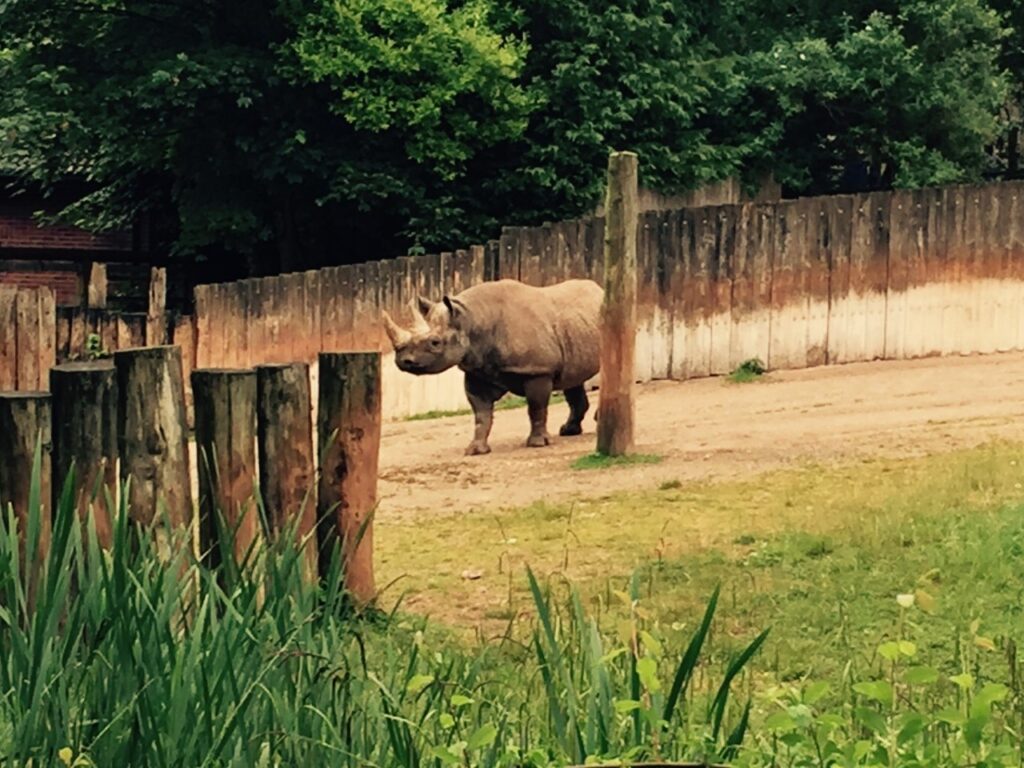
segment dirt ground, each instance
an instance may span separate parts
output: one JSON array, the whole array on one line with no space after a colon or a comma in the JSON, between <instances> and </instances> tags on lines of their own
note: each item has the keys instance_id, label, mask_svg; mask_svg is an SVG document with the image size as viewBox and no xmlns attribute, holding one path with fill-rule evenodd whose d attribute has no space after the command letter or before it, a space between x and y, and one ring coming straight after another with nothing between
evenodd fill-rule
<instances>
[{"instance_id":1,"label":"dirt ground","mask_svg":"<svg viewBox=\"0 0 1024 768\"><path fill-rule=\"evenodd\" d=\"M463 457L472 433L472 417L468 415L426 421L389 423L384 426L377 521L406 520L438 511L518 506L541 500L594 497L631 488L649 489L667 481L739 479L759 472L808 461L831 461L869 456L899 458L974 446L994 438L1020 439L1024 433L1024 353L869 363L775 372L752 384L735 384L723 378L653 383L638 388L637 453L661 455L661 462L595 470L571 470L572 460L595 449L593 414L598 396L593 392L583 437L557 439L553 447L525 448L528 423L525 409L497 411L491 438L493 452L488 456ZM560 404L552 407L548 427L554 435L567 414L567 406Z\"/></svg>"}]
</instances>

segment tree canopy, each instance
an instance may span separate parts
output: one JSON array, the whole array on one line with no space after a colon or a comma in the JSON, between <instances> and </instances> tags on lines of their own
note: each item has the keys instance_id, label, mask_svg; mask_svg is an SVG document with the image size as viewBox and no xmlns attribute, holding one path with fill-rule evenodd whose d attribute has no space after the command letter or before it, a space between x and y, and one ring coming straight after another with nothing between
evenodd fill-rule
<instances>
[{"instance_id":1,"label":"tree canopy","mask_svg":"<svg viewBox=\"0 0 1024 768\"><path fill-rule=\"evenodd\" d=\"M1012 166L1020 76L1021 14L1009 0L859 0L843 4L773 0L341 0L255 0L244 7L201 0L5 0L0 13L0 171L45 188L71 175L88 180L91 189L62 213L88 228L116 227L144 214L159 248L183 257L234 260L255 273L398 255L410 248L453 248L495 237L501 224L524 224L582 214L598 202L608 150L626 148L639 152L643 184L663 192L679 192L734 175L751 182L769 172L794 192L814 193L971 180Z\"/></svg>"}]
</instances>

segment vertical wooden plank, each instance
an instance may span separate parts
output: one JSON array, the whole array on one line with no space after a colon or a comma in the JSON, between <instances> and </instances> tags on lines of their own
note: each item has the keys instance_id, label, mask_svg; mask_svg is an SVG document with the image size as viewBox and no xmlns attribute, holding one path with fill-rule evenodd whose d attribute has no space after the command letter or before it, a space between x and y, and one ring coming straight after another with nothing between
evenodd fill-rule
<instances>
[{"instance_id":1,"label":"vertical wooden plank","mask_svg":"<svg viewBox=\"0 0 1024 768\"><path fill-rule=\"evenodd\" d=\"M380 262L374 261L366 264L364 274L364 284L362 295L361 309L364 346L364 351L382 351L382 341L386 341L380 321L381 293ZM439 284L438 301L444 295ZM438 261L440 270L444 266L439 255Z\"/></svg>"},{"instance_id":2,"label":"vertical wooden plank","mask_svg":"<svg viewBox=\"0 0 1024 768\"><path fill-rule=\"evenodd\" d=\"M112 352L118 349L118 341L119 325L117 315L106 310L97 310L97 314L99 318L101 331L100 331L102 347L105 352Z\"/></svg>"},{"instance_id":3,"label":"vertical wooden plank","mask_svg":"<svg viewBox=\"0 0 1024 768\"><path fill-rule=\"evenodd\" d=\"M688 295L693 321L693 325L689 355L690 361L690 377L701 377L711 375L711 320L713 313L714 299L711 278L711 270L716 244L716 223L708 208L694 209L694 248L691 255L693 260L690 269L690 280L692 288Z\"/></svg>"},{"instance_id":4,"label":"vertical wooden plank","mask_svg":"<svg viewBox=\"0 0 1024 768\"><path fill-rule=\"evenodd\" d=\"M656 343L654 337L654 308L657 302L656 279L657 213L643 213L638 215L636 226L636 242L634 246L636 263L635 316L635 329L636 333L634 365L634 374L637 382L646 382L651 380L654 349Z\"/></svg>"},{"instance_id":5,"label":"vertical wooden plank","mask_svg":"<svg viewBox=\"0 0 1024 768\"><path fill-rule=\"evenodd\" d=\"M196 367L211 367L209 363L211 356L211 348L210 285L198 285L194 290L194 306L196 330Z\"/></svg>"},{"instance_id":6,"label":"vertical wooden plank","mask_svg":"<svg viewBox=\"0 0 1024 768\"><path fill-rule=\"evenodd\" d=\"M84 352L87 335L87 310L80 307L72 309L71 320L71 334L69 346L69 356L73 359L79 358Z\"/></svg>"},{"instance_id":7,"label":"vertical wooden plank","mask_svg":"<svg viewBox=\"0 0 1024 768\"><path fill-rule=\"evenodd\" d=\"M606 219L605 244L604 296L601 312L601 381L597 430L597 453L608 456L621 456L631 452L635 444L635 355L636 333L638 194L637 156L629 152L615 152L609 156L605 204Z\"/></svg>"},{"instance_id":8,"label":"vertical wooden plank","mask_svg":"<svg viewBox=\"0 0 1024 768\"><path fill-rule=\"evenodd\" d=\"M715 243L709 267L713 307L711 317L711 351L710 372L714 375L728 374L731 370L730 365L731 336L732 324L731 312L732 276L732 257L735 250L737 219L736 209L732 206L720 206L713 209L713 215L715 230Z\"/></svg>"},{"instance_id":9,"label":"vertical wooden plank","mask_svg":"<svg viewBox=\"0 0 1024 768\"><path fill-rule=\"evenodd\" d=\"M338 285L339 291L336 299L338 303L340 315L338 342L335 350L347 350L354 349L355 339L354 325L355 321L355 306L354 297L356 285L356 278L355 271L352 265L346 265L339 268L338 279Z\"/></svg>"},{"instance_id":10,"label":"vertical wooden plank","mask_svg":"<svg viewBox=\"0 0 1024 768\"><path fill-rule=\"evenodd\" d=\"M826 199L825 207L830 235L830 259L828 341L827 359L829 363L842 363L850 361L850 320L851 298L850 273L853 198L848 196L834 196Z\"/></svg>"},{"instance_id":11,"label":"vertical wooden plank","mask_svg":"<svg viewBox=\"0 0 1024 768\"><path fill-rule=\"evenodd\" d=\"M108 284L107 275L107 265L100 262L91 262L87 286L87 299L86 304L88 308L104 309L107 305Z\"/></svg>"},{"instance_id":12,"label":"vertical wooden plank","mask_svg":"<svg viewBox=\"0 0 1024 768\"><path fill-rule=\"evenodd\" d=\"M1009 224L1008 240L1009 244L1009 279L1014 287L1012 295L1014 310L1012 317L1016 324L1013 334L1013 349L1018 350L1024 349L1024 182L1015 182L1009 185L1010 204L1008 216Z\"/></svg>"},{"instance_id":13,"label":"vertical wooden plank","mask_svg":"<svg viewBox=\"0 0 1024 768\"><path fill-rule=\"evenodd\" d=\"M827 197L811 199L808 212L808 247L805 258L805 286L807 293L807 337L806 366L811 367L826 365L828 345L831 255L833 234L831 229L832 221L828 216Z\"/></svg>"},{"instance_id":14,"label":"vertical wooden plank","mask_svg":"<svg viewBox=\"0 0 1024 768\"><path fill-rule=\"evenodd\" d=\"M1008 238L1005 206L1001 186L986 184L978 189L982 219L980 274L978 280L980 297L979 332L979 345L974 351L985 354L1008 350L1004 335L1010 311L1004 278L1005 247Z\"/></svg>"},{"instance_id":15,"label":"vertical wooden plank","mask_svg":"<svg viewBox=\"0 0 1024 768\"><path fill-rule=\"evenodd\" d=\"M699 240L702 235L701 210L692 208L681 211L681 250L679 275L680 289L677 294L675 314L677 329L676 333L682 337L681 352L678 345L674 356L677 361L678 372L676 378L687 379L705 375L704 368L698 355L701 312L700 307L700 269Z\"/></svg>"},{"instance_id":16,"label":"vertical wooden plank","mask_svg":"<svg viewBox=\"0 0 1024 768\"><path fill-rule=\"evenodd\" d=\"M483 260L481 267L481 281L492 281L498 279L500 275L500 267L501 243L497 240L491 240L486 243L484 247Z\"/></svg>"},{"instance_id":17,"label":"vertical wooden plank","mask_svg":"<svg viewBox=\"0 0 1024 768\"><path fill-rule=\"evenodd\" d=\"M147 344L151 346L164 345L167 341L166 305L167 283L167 272L165 267L151 267L150 274L147 319Z\"/></svg>"},{"instance_id":18,"label":"vertical wooden plank","mask_svg":"<svg viewBox=\"0 0 1024 768\"><path fill-rule=\"evenodd\" d=\"M309 269L302 273L304 288L302 295L305 302L305 338L302 345L302 362L309 362L313 361L322 349L318 342L321 337L321 325L323 321L324 304L321 295L321 272L314 269Z\"/></svg>"},{"instance_id":19,"label":"vertical wooden plank","mask_svg":"<svg viewBox=\"0 0 1024 768\"><path fill-rule=\"evenodd\" d=\"M739 207L736 228L735 246L732 261L732 277L730 307L730 328L728 362L728 369L733 370L744 361L755 356L750 337L750 329L754 320L754 301L753 254L749 246L752 237L756 236L757 227L755 210L753 204L746 204Z\"/></svg>"},{"instance_id":20,"label":"vertical wooden plank","mask_svg":"<svg viewBox=\"0 0 1024 768\"><path fill-rule=\"evenodd\" d=\"M964 188L958 185L946 188L944 203L944 228L946 275L943 314L943 335L941 352L945 355L953 354L959 351L961 329L969 322L969 311L963 296L965 281L963 276L964 256L964 231L966 216Z\"/></svg>"},{"instance_id":21,"label":"vertical wooden plank","mask_svg":"<svg viewBox=\"0 0 1024 768\"><path fill-rule=\"evenodd\" d=\"M522 237L522 227L503 227L499 242L500 253L499 257L497 279L505 279L520 280L520 244Z\"/></svg>"},{"instance_id":22,"label":"vertical wooden plank","mask_svg":"<svg viewBox=\"0 0 1024 768\"><path fill-rule=\"evenodd\" d=\"M982 301L981 288L983 252L983 215L978 187L974 185L965 187L966 219L965 217L963 264L962 276L967 280L963 287L967 310L967 321L961 331L961 337L958 351L963 355L973 354L983 345L981 331Z\"/></svg>"},{"instance_id":23,"label":"vertical wooden plank","mask_svg":"<svg viewBox=\"0 0 1024 768\"><path fill-rule=\"evenodd\" d=\"M17 321L16 302L17 290L0 285L0 392L7 391L13 391L17 389Z\"/></svg>"},{"instance_id":24,"label":"vertical wooden plank","mask_svg":"<svg viewBox=\"0 0 1024 768\"><path fill-rule=\"evenodd\" d=\"M319 349L322 351L336 348L340 322L340 308L338 298L339 287L338 282L339 267L331 267L320 270L320 281L321 319Z\"/></svg>"},{"instance_id":25,"label":"vertical wooden plank","mask_svg":"<svg viewBox=\"0 0 1024 768\"><path fill-rule=\"evenodd\" d=\"M945 301L948 291L948 261L946 251L946 190L942 188L922 189L921 202L927 229L927 236L920 255L923 265L923 275L918 276L919 284L914 290L923 296L915 305L924 307L925 316L915 322L921 326L921 354L926 355L939 355L943 345L945 314Z\"/></svg>"},{"instance_id":26,"label":"vertical wooden plank","mask_svg":"<svg viewBox=\"0 0 1024 768\"><path fill-rule=\"evenodd\" d=\"M916 246L916 219L914 214L912 193L908 191L898 191L893 193L890 199L891 226L886 295L886 315L884 357L888 359L905 359L908 355L907 345L908 321L908 267L911 260L911 250Z\"/></svg>"},{"instance_id":27,"label":"vertical wooden plank","mask_svg":"<svg viewBox=\"0 0 1024 768\"><path fill-rule=\"evenodd\" d=\"M57 329L56 352L58 363L68 361L70 355L72 307L59 307L57 309ZM0 348L3 343L3 312L0 308ZM0 366L4 365L2 359L4 353L0 352ZM0 384L0 392L4 388Z\"/></svg>"},{"instance_id":28,"label":"vertical wooden plank","mask_svg":"<svg viewBox=\"0 0 1024 768\"><path fill-rule=\"evenodd\" d=\"M233 320L235 331L235 355L232 365L239 367L247 367L266 358L271 351L267 349L266 334L267 313L266 296L266 287L269 280L262 278L251 278L237 282L237 303Z\"/></svg>"},{"instance_id":29,"label":"vertical wooden plank","mask_svg":"<svg viewBox=\"0 0 1024 768\"><path fill-rule=\"evenodd\" d=\"M359 604L371 603L376 597L373 569L373 528L370 516L376 505L381 425L381 369L379 353L323 354L319 356L318 433L321 437L318 465L321 469L319 487L318 508L321 578L329 574L332 557L341 555L346 589Z\"/></svg>"},{"instance_id":30,"label":"vertical wooden plank","mask_svg":"<svg viewBox=\"0 0 1024 768\"><path fill-rule=\"evenodd\" d=\"M674 342L673 305L672 288L679 253L673 238L677 236L678 218L669 211L664 211L659 215L655 255L655 277L654 334L655 342L652 361L652 379L667 379L672 377Z\"/></svg>"},{"instance_id":31,"label":"vertical wooden plank","mask_svg":"<svg viewBox=\"0 0 1024 768\"><path fill-rule=\"evenodd\" d=\"M667 250L665 255L666 265L667 284L664 290L667 308L671 318L672 330L672 341L669 377L675 380L683 380L688 377L688 356L689 330L684 299L687 280L687 269L690 231L686 223L684 212L678 209L670 212Z\"/></svg>"},{"instance_id":32,"label":"vertical wooden plank","mask_svg":"<svg viewBox=\"0 0 1024 768\"><path fill-rule=\"evenodd\" d=\"M16 390L21 391L45 391L45 385L40 385L40 370L41 356L39 329L39 297L36 289L18 289L15 300L17 337L17 363Z\"/></svg>"},{"instance_id":33,"label":"vertical wooden plank","mask_svg":"<svg viewBox=\"0 0 1024 768\"><path fill-rule=\"evenodd\" d=\"M554 284L561 281L561 264L562 252L560 248L557 225L547 221L543 226L537 230L538 246L540 253L540 258L537 285L544 286Z\"/></svg>"},{"instance_id":34,"label":"vertical wooden plank","mask_svg":"<svg viewBox=\"0 0 1024 768\"><path fill-rule=\"evenodd\" d=\"M520 280L530 285L539 286L543 285L543 277L542 264L544 256L544 233L542 227L532 227L524 229L523 247L520 264Z\"/></svg>"},{"instance_id":35,"label":"vertical wooden plank","mask_svg":"<svg viewBox=\"0 0 1024 768\"><path fill-rule=\"evenodd\" d=\"M439 276L440 274L438 301L443 295L451 294L453 290L456 269L455 264L455 252L441 252L439 255Z\"/></svg>"}]
</instances>

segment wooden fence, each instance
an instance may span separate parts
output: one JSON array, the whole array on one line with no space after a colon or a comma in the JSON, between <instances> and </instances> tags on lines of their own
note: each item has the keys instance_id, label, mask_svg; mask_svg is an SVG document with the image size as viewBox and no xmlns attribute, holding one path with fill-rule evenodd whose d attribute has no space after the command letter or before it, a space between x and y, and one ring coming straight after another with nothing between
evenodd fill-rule
<instances>
[{"instance_id":1,"label":"wooden fence","mask_svg":"<svg viewBox=\"0 0 1024 768\"><path fill-rule=\"evenodd\" d=\"M54 366L45 372L52 392L0 392L0 510L14 509L23 548L33 544L35 554L22 559L29 596L35 592L58 513L93 520L99 546L111 547L119 493L126 488L129 522L147 528L161 544L180 543L176 554L214 565L230 557L241 566L262 549L264 543L287 532L299 537L301 571L308 580L329 575L335 551L343 557L345 585L360 603L374 600L371 511L375 508L381 421L380 355L373 353L321 354L319 365L331 373L314 395L320 419L314 430L310 406L313 401L306 364L227 370L194 370L190 376L195 398L195 445L191 447L186 420L181 348L167 344L119 351L110 358ZM61 509L62 489L74 466L73 506ZM30 484L37 445L42 449L38 492ZM38 539L30 542L27 536L38 508ZM260 524L259 509L266 511L267 527Z\"/></svg>"},{"instance_id":2,"label":"wooden fence","mask_svg":"<svg viewBox=\"0 0 1024 768\"><path fill-rule=\"evenodd\" d=\"M640 213L637 236L638 270L637 373L638 379L682 379L727 373L744 360L758 357L771 369L946 354L982 353L1024 348L1024 229L1021 182L1000 183ZM390 352L379 321L381 308L405 317L405 304L418 292L434 299L489 279L514 278L537 286L583 276L602 282L604 219L595 217L529 228L505 228L499 240L454 253L412 257L196 288L197 361L200 366L245 366L294 358L312 361L318 351L340 349ZM385 359L385 414L391 418L428 410L465 407L458 372L431 377L404 376Z\"/></svg>"}]
</instances>

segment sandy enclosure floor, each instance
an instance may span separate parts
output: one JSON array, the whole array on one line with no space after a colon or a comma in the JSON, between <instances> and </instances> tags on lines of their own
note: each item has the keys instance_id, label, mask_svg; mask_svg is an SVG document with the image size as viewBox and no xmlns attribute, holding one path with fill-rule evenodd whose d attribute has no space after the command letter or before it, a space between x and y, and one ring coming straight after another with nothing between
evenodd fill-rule
<instances>
[{"instance_id":1,"label":"sandy enclosure floor","mask_svg":"<svg viewBox=\"0 0 1024 768\"><path fill-rule=\"evenodd\" d=\"M597 392L593 393L583 437L556 439L556 445L538 449L525 447L528 424L525 408L497 412L491 439L492 454L467 458L461 454L473 434L471 415L416 422L393 422L384 425L377 523L458 509L519 506L542 500L591 497L632 488L650 488L669 480L736 479L766 470L809 461L829 461L870 456L895 458L969 447L994 438L1020 439L1024 434L1024 353L865 363L772 373L756 383L739 385L722 378L654 383L639 387L637 452L663 456L662 463L609 468L601 471L570 470L572 460L594 450ZM554 435L568 413L561 403L550 409L549 428Z\"/></svg>"}]
</instances>

